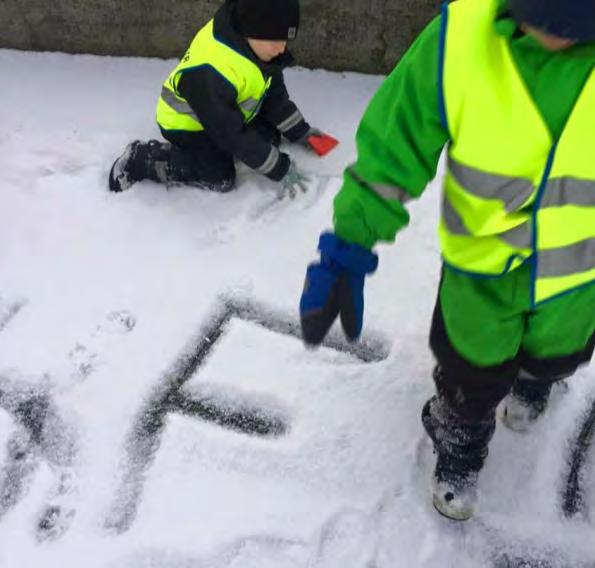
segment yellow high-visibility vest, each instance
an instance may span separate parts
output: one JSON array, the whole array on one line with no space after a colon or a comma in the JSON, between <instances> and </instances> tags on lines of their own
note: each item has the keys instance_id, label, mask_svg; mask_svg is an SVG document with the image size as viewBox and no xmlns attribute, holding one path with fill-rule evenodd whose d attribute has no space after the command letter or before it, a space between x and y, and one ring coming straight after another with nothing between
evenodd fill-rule
<instances>
[{"instance_id":1,"label":"yellow high-visibility vest","mask_svg":"<svg viewBox=\"0 0 595 568\"><path fill-rule=\"evenodd\" d=\"M498 5L497 0L458 0L444 8L441 71L441 104L451 139L444 188L442 215L439 232L444 260L450 266L476 275L493 276L510 272L526 261L531 262L533 270L532 304L536 305L571 290L595 282L595 73L590 75L559 139L553 139L515 64L507 39L497 33L494 26Z\"/></svg>"},{"instance_id":2,"label":"yellow high-visibility vest","mask_svg":"<svg viewBox=\"0 0 595 568\"><path fill-rule=\"evenodd\" d=\"M213 19L198 32L185 55L163 84L160 98L157 107L156 118L159 125L165 130L203 131L204 127L188 103L178 92L178 84L183 72L202 66L211 66L235 88L237 105L242 112L246 123L250 122L258 112L271 82L271 78L266 78L255 63L229 46L219 41L213 34Z\"/></svg>"}]
</instances>

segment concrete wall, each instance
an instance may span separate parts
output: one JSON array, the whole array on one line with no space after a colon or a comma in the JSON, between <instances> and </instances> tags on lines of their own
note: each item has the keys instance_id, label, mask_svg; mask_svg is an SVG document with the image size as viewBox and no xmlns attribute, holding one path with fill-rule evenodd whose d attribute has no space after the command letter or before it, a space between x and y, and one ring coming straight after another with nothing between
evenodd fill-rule
<instances>
[{"instance_id":1,"label":"concrete wall","mask_svg":"<svg viewBox=\"0 0 595 568\"><path fill-rule=\"evenodd\" d=\"M0 0L0 47L28 50L111 55L155 56L167 58L181 56L195 33L214 13L222 0ZM420 30L439 10L440 0L302 0L302 23L298 39L291 48L300 65L337 70L349 70L373 73L383 73L389 71Z\"/></svg>"}]
</instances>

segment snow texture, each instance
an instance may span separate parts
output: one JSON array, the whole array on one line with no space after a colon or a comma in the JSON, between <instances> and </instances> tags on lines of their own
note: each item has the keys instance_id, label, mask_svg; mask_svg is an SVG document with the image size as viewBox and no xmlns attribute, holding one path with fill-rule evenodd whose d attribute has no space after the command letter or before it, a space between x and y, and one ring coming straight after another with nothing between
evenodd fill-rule
<instances>
[{"instance_id":1,"label":"snow texture","mask_svg":"<svg viewBox=\"0 0 595 568\"><path fill-rule=\"evenodd\" d=\"M562 503L572 446L595 397L595 368L590 365L570 381L568 392L557 391L547 415L525 436L498 428L480 484L480 513L465 525L440 518L432 508L428 485L433 459L419 420L420 409L433 390L427 334L441 266L435 232L439 211L439 181L412 208L412 224L393 247L380 246L380 269L366 284L365 334L362 344L352 349L335 333L321 350L306 350L297 336L297 307L307 263L314 259L318 233L330 226L333 198L341 183L342 169L355 157L354 136L357 123L382 77L294 69L287 73L288 88L310 122L338 138L342 144L324 160L292 148L298 166L312 176L310 191L292 201L278 199L274 184L241 167L237 191L221 195L180 186L167 189L146 181L119 195L106 191L109 167L130 140L159 137L153 114L161 82L175 62L0 51L1 94L0 181L0 568L250 568L539 567L595 566L595 539L589 511L595 507L593 459L588 444L580 474L582 513L565 519Z\"/></svg>"}]
</instances>

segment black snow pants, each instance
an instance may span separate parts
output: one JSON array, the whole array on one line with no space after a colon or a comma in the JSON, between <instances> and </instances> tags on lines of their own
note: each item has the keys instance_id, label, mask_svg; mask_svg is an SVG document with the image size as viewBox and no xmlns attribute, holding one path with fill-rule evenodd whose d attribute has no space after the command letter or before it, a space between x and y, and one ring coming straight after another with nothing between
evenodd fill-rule
<instances>
[{"instance_id":1,"label":"black snow pants","mask_svg":"<svg viewBox=\"0 0 595 568\"><path fill-rule=\"evenodd\" d=\"M152 141L140 143L135 155L134 174L137 179L148 179L161 183L178 183L194 185L200 188L220 192L226 192L234 189L236 173L233 155L219 148L205 132L175 131L161 131L167 142ZM275 128L257 117L249 127L254 128L268 141L276 145L280 145L281 135Z\"/></svg>"}]
</instances>

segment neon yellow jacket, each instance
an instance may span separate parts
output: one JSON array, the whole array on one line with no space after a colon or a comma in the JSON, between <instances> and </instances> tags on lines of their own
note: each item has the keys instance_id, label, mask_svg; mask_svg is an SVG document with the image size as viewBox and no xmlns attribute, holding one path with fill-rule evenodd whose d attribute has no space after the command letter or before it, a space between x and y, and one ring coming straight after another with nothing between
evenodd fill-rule
<instances>
[{"instance_id":1,"label":"neon yellow jacket","mask_svg":"<svg viewBox=\"0 0 595 568\"><path fill-rule=\"evenodd\" d=\"M496 28L502 2L495 0L459 0L446 9L440 22L434 22L375 96L358 130L358 162L346 171L344 187L335 200L335 231L343 238L369 247L379 240L391 240L409 220L403 204L412 197L417 197L434 174L441 147L449 141L449 169L445 182L445 198L440 233L445 261L458 269L480 275L502 275L530 258L534 268L533 302L537 303L595 280L595 169L589 166L587 138L593 138L595 113L590 111L594 85L591 79L585 83L595 60L592 49L563 54L539 53L548 58L552 93L560 95L560 67L574 80L562 85L568 93L553 99L535 97L544 80L527 65L521 78L518 49L510 48L516 39ZM435 70L440 72L440 82L428 78L429 65L420 66L422 55L429 58L430 32L435 43ZM403 101L426 96L418 113ZM542 109L555 105L558 110L547 113ZM411 125L417 118L420 128L414 129ZM566 115L560 121L559 107ZM402 118L406 111L414 118Z\"/></svg>"}]
</instances>

